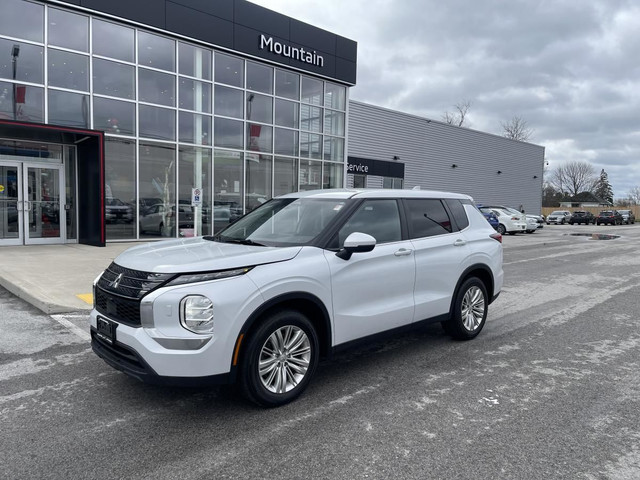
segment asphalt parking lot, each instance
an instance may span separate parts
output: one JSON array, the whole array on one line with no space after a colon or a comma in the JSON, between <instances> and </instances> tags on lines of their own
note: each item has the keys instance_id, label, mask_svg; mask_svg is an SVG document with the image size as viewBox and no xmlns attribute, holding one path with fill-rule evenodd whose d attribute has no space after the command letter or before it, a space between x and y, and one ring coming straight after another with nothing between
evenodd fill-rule
<instances>
[{"instance_id":1,"label":"asphalt parking lot","mask_svg":"<svg viewBox=\"0 0 640 480\"><path fill-rule=\"evenodd\" d=\"M296 403L265 411L241 401L230 387L189 390L159 388L141 384L111 369L88 349L85 313L49 316L0 289L0 433L0 470L5 478L184 478L359 478L640 479L640 331L636 314L640 309L640 225L610 227L549 225L535 233L504 236L505 285L501 296L492 304L485 330L472 342L454 342L436 325L362 347L322 363L310 388ZM620 237L612 240L593 240L591 233L612 233Z\"/></svg>"}]
</instances>

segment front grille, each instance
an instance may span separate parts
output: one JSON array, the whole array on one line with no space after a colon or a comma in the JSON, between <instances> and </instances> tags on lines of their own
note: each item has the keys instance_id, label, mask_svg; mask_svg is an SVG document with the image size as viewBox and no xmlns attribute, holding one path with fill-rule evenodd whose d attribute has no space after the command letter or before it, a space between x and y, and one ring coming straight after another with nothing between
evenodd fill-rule
<instances>
[{"instance_id":1,"label":"front grille","mask_svg":"<svg viewBox=\"0 0 640 480\"><path fill-rule=\"evenodd\" d=\"M95 288L95 299L96 309L101 313L117 321L133 326L140 326L140 301L145 295L161 286L174 276L173 274L160 274L129 269L113 263L103 272Z\"/></svg>"}]
</instances>

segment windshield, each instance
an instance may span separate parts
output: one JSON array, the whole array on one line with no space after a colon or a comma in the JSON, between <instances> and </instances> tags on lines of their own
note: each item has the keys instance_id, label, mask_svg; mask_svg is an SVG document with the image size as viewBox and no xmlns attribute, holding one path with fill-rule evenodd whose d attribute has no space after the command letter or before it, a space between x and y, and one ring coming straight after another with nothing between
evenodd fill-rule
<instances>
[{"instance_id":1,"label":"windshield","mask_svg":"<svg viewBox=\"0 0 640 480\"><path fill-rule=\"evenodd\" d=\"M611 211L604 211L600 212L600 215L605 216L612 216L613 214L613 212Z\"/></svg>"},{"instance_id":2,"label":"windshield","mask_svg":"<svg viewBox=\"0 0 640 480\"><path fill-rule=\"evenodd\" d=\"M212 239L221 242L268 246L294 246L308 244L323 231L328 224L335 218L348 201L332 199L289 198L271 200L230 225Z\"/></svg>"},{"instance_id":3,"label":"windshield","mask_svg":"<svg viewBox=\"0 0 640 480\"><path fill-rule=\"evenodd\" d=\"M564 215L565 212L561 211L554 211L549 215Z\"/></svg>"}]
</instances>

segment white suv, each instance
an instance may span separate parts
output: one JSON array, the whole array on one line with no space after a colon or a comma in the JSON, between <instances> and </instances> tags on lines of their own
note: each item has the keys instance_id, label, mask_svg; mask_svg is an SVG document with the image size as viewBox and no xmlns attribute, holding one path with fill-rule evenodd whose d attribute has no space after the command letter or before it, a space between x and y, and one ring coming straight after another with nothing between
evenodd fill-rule
<instances>
[{"instance_id":1,"label":"white suv","mask_svg":"<svg viewBox=\"0 0 640 480\"><path fill-rule=\"evenodd\" d=\"M93 350L110 365L140 380L161 384L188 385L237 381L246 397L263 406L277 406L293 400L307 387L320 358L372 335L429 322L439 322L456 339L473 339L483 328L490 303L499 295L503 281L501 235L495 232L467 195L409 190L342 190L293 193L268 201L215 236L165 241L136 246L119 255L94 283L95 304L90 319Z\"/></svg>"}]
</instances>

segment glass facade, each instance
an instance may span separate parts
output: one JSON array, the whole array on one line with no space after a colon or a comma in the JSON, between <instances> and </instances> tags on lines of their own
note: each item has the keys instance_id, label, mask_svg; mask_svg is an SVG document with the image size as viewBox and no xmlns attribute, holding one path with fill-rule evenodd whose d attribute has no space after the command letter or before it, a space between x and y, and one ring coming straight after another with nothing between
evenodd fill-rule
<instances>
[{"instance_id":1,"label":"glass facade","mask_svg":"<svg viewBox=\"0 0 640 480\"><path fill-rule=\"evenodd\" d=\"M246 212L277 195L307 189L342 187L345 156L347 90L345 86L275 66L265 64L115 21L26 0L0 0L0 118L103 130L105 134L107 210L127 214L106 216L118 220L107 223L107 241L190 236L197 225L199 234L213 234ZM197 187L203 189L203 207L191 208L191 189Z\"/></svg>"}]
</instances>

